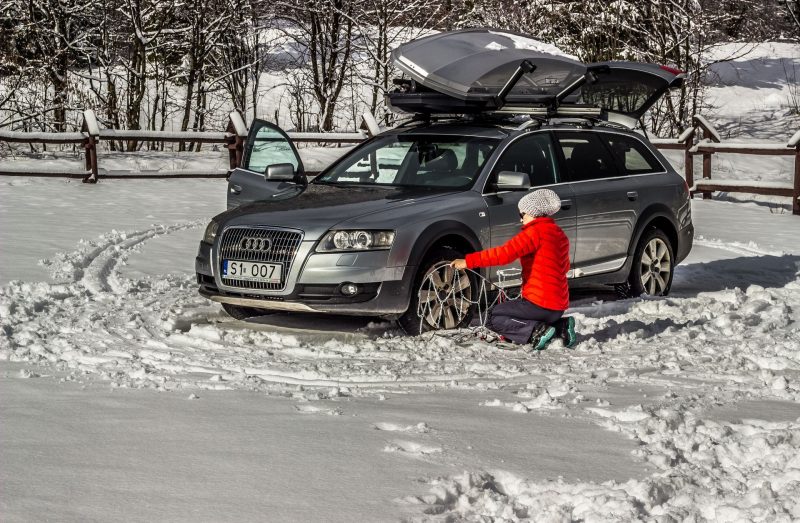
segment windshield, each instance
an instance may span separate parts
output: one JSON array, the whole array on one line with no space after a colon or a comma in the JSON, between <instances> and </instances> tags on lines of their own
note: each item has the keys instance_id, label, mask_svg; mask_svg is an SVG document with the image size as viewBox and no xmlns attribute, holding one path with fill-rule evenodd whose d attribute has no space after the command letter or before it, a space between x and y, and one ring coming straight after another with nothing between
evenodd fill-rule
<instances>
[{"instance_id":1,"label":"windshield","mask_svg":"<svg viewBox=\"0 0 800 523\"><path fill-rule=\"evenodd\" d=\"M405 187L468 188L473 185L484 164L498 143L496 139L480 137L408 135L393 135L380 138L353 152L325 173L315 179L315 183L326 183Z\"/></svg>"}]
</instances>

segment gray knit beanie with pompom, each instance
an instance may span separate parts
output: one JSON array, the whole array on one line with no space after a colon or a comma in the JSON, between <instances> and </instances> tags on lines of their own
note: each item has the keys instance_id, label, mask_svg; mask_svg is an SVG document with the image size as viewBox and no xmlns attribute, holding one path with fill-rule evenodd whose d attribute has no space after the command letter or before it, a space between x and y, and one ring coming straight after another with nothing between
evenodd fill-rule
<instances>
[{"instance_id":1,"label":"gray knit beanie with pompom","mask_svg":"<svg viewBox=\"0 0 800 523\"><path fill-rule=\"evenodd\" d=\"M561 208L561 201L559 196L553 191L549 189L539 189L526 195L519 201L518 206L520 212L535 217L552 215L558 212Z\"/></svg>"}]
</instances>

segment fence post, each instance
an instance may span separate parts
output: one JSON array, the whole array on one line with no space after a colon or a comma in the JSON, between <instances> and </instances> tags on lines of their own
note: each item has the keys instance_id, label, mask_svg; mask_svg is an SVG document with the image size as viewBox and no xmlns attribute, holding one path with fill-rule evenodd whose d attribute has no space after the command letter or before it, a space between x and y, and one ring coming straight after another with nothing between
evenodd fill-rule
<instances>
[{"instance_id":1,"label":"fence post","mask_svg":"<svg viewBox=\"0 0 800 523\"><path fill-rule=\"evenodd\" d=\"M693 146L694 138L697 128L693 126L684 130L677 139L677 142L684 144L684 171L686 183L689 189L689 196L691 200L692 194L691 190L694 185L694 165L693 156L690 151Z\"/></svg>"},{"instance_id":2,"label":"fence post","mask_svg":"<svg viewBox=\"0 0 800 523\"><path fill-rule=\"evenodd\" d=\"M708 140L715 143L720 143L721 139L719 134L710 122L700 115L695 115L693 118L694 125L702 130L702 136L704 140ZM702 175L703 179L711 179L711 157L713 153L707 152L703 152L703 170ZM711 199L711 193L707 191L703 191L703 199Z\"/></svg>"},{"instance_id":3,"label":"fence post","mask_svg":"<svg viewBox=\"0 0 800 523\"><path fill-rule=\"evenodd\" d=\"M83 183L97 183L98 179L98 168L97 147L100 132L98 123L94 112L90 109L83 111L83 122L81 131L85 133L86 137L84 141L85 157L85 167L88 172L83 179Z\"/></svg>"},{"instance_id":4,"label":"fence post","mask_svg":"<svg viewBox=\"0 0 800 523\"><path fill-rule=\"evenodd\" d=\"M227 147L229 151L229 165L231 171L241 166L243 158L244 144L248 133L248 129L241 114L238 111L230 112L229 121L226 131L227 135Z\"/></svg>"},{"instance_id":5,"label":"fence post","mask_svg":"<svg viewBox=\"0 0 800 523\"><path fill-rule=\"evenodd\" d=\"M790 138L786 147L795 148L795 163L793 187L792 200L792 211L794 215L800 215L800 129Z\"/></svg>"},{"instance_id":6,"label":"fence post","mask_svg":"<svg viewBox=\"0 0 800 523\"><path fill-rule=\"evenodd\" d=\"M794 215L800 215L800 145L796 146L795 160L794 179L792 199L792 207Z\"/></svg>"},{"instance_id":7,"label":"fence post","mask_svg":"<svg viewBox=\"0 0 800 523\"><path fill-rule=\"evenodd\" d=\"M362 114L362 128L366 128L369 137L373 137L383 132L374 116L371 112L366 112Z\"/></svg>"}]
</instances>

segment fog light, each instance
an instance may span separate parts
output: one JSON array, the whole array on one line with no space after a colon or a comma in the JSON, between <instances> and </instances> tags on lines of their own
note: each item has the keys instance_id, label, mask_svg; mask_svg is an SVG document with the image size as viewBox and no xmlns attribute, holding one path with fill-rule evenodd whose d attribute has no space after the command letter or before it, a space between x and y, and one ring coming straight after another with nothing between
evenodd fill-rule
<instances>
[{"instance_id":1,"label":"fog light","mask_svg":"<svg viewBox=\"0 0 800 523\"><path fill-rule=\"evenodd\" d=\"M356 295L359 291L359 285L352 283L346 283L341 286L340 292L347 296L351 296Z\"/></svg>"}]
</instances>

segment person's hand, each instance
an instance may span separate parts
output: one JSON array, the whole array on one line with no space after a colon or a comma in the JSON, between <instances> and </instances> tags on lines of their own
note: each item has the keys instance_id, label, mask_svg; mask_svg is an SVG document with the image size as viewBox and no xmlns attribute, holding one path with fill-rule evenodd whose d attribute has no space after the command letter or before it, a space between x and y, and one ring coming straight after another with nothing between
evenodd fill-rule
<instances>
[{"instance_id":1,"label":"person's hand","mask_svg":"<svg viewBox=\"0 0 800 523\"><path fill-rule=\"evenodd\" d=\"M456 259L456 260L451 261L450 266L458 270L462 270L467 268L467 265L465 259Z\"/></svg>"}]
</instances>

